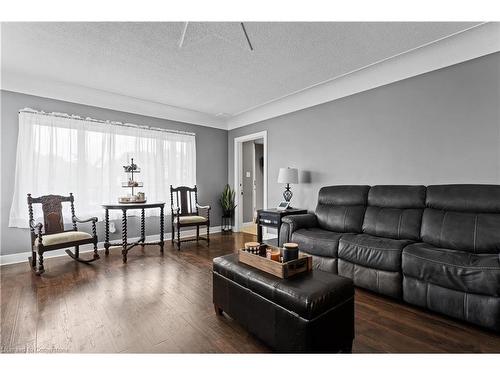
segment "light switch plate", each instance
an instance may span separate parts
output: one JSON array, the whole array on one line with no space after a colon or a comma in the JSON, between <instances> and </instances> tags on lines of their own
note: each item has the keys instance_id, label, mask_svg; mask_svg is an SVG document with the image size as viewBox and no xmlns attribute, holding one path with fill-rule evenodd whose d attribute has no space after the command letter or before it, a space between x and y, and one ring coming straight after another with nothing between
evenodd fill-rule
<instances>
[{"instance_id":1,"label":"light switch plate","mask_svg":"<svg viewBox=\"0 0 500 375\"><path fill-rule=\"evenodd\" d=\"M246 177L249 178L251 177L251 172L247 171L246 173Z\"/></svg>"}]
</instances>

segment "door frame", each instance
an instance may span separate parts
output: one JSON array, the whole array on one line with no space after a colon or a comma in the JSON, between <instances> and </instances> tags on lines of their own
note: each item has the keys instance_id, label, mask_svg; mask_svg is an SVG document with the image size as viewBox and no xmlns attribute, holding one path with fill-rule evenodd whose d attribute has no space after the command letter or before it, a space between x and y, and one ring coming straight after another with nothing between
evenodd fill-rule
<instances>
[{"instance_id":1,"label":"door frame","mask_svg":"<svg viewBox=\"0 0 500 375\"><path fill-rule=\"evenodd\" d=\"M256 163L255 158L256 152L256 148L255 141L252 146L252 196L252 212L254 212L256 207Z\"/></svg>"},{"instance_id":2,"label":"door frame","mask_svg":"<svg viewBox=\"0 0 500 375\"><path fill-rule=\"evenodd\" d=\"M262 131L260 132L254 133L234 138L234 180L235 202L236 205L235 212L234 232L240 232L243 219L243 211L241 205L242 200L240 198L241 196L243 175L242 156L242 143L263 138L264 167L263 176L263 208L267 208L267 196L268 176L267 167L268 163L267 136L267 131Z\"/></svg>"}]
</instances>

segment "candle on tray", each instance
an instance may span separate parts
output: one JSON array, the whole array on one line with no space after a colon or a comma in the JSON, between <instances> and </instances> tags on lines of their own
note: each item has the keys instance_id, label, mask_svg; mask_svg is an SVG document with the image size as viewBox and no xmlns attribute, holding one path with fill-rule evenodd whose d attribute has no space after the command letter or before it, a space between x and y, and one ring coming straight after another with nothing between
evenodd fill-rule
<instances>
[{"instance_id":1,"label":"candle on tray","mask_svg":"<svg viewBox=\"0 0 500 375\"><path fill-rule=\"evenodd\" d=\"M280 250L278 249L274 249L276 250L271 250L271 260L280 262Z\"/></svg>"}]
</instances>

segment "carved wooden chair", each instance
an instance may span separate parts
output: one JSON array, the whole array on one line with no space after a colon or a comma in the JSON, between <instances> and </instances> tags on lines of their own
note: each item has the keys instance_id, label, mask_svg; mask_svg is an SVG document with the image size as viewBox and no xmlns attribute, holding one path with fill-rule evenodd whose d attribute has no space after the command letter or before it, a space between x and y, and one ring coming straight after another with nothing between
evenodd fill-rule
<instances>
[{"instance_id":1,"label":"carved wooden chair","mask_svg":"<svg viewBox=\"0 0 500 375\"><path fill-rule=\"evenodd\" d=\"M80 262L89 263L99 259L97 248L98 239L96 232L96 226L97 218L93 217L83 220L75 216L74 203L74 198L72 192L68 197L57 195L48 195L35 198L28 194L29 223L31 235L31 243L32 255L28 260L34 272L39 275L44 272L43 256L44 252L70 247L75 247L75 254L68 249L65 252L74 259ZM69 202L71 208L72 224L73 228L70 230L65 230L63 221L62 206L62 202ZM94 248L93 258L88 260L81 259L79 253L79 246L85 244L93 244ZM35 222L33 218L33 204L41 204L44 220L44 224ZM77 227L77 223L85 223L92 222L92 235L85 232L78 231ZM36 263L36 257L38 253L38 269Z\"/></svg>"},{"instance_id":2,"label":"carved wooden chair","mask_svg":"<svg viewBox=\"0 0 500 375\"><path fill-rule=\"evenodd\" d=\"M211 207L209 206L202 206L198 204L197 195L197 187L192 188L184 186L174 188L171 184L170 188L172 217L172 244L177 243L177 249L180 250L181 242L205 240L207 241L207 245L209 246L209 234L210 222L209 215ZM180 235L180 229L184 227L196 227L196 238L192 239L187 239L181 240ZM206 226L206 237L199 237L200 226Z\"/></svg>"}]
</instances>

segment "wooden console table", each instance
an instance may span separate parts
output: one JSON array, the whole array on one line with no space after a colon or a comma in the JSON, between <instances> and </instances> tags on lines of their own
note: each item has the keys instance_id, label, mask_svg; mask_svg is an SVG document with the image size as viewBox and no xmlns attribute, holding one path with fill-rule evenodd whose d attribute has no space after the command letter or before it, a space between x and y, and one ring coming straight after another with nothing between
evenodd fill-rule
<instances>
[{"instance_id":1,"label":"wooden console table","mask_svg":"<svg viewBox=\"0 0 500 375\"><path fill-rule=\"evenodd\" d=\"M101 206L105 209L105 240L104 244L105 250L105 255L109 255L109 248L112 246L122 246L123 263L127 263L127 254L129 250L135 246L139 245L143 246L148 245L160 245L160 250L163 254L164 242L164 202L159 202L157 203L137 203L115 204L105 204ZM145 209L160 208L160 214L159 218L160 224L160 240L155 242L146 242L145 229ZM141 210L141 238L136 242L129 243L127 239L127 211L139 209ZM109 210L122 210L122 241L114 243L109 242Z\"/></svg>"}]
</instances>

